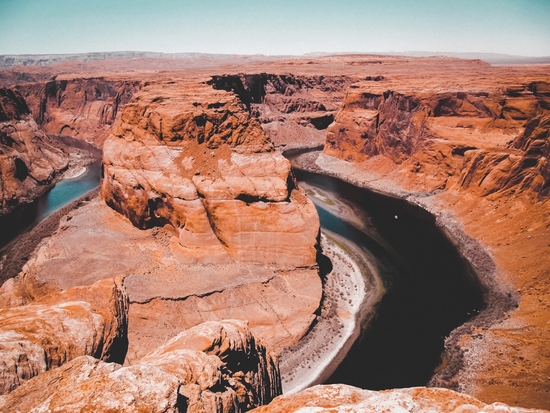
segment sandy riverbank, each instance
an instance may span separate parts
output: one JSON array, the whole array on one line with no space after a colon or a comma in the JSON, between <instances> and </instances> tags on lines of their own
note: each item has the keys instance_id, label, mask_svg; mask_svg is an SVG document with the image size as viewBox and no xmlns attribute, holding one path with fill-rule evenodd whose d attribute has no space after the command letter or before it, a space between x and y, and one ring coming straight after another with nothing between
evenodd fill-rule
<instances>
[{"instance_id":1,"label":"sandy riverbank","mask_svg":"<svg viewBox=\"0 0 550 413\"><path fill-rule=\"evenodd\" d=\"M376 313L375 308L384 293L383 283L377 273L372 257L347 240L329 231L323 231L321 242L323 253L332 261L333 269L325 278L323 288L323 300L318 317L312 328L297 346L282 353L280 357L280 368L282 377L283 391L286 394L294 393L316 384L323 383L334 371L349 351L351 347Z\"/></svg>"}]
</instances>

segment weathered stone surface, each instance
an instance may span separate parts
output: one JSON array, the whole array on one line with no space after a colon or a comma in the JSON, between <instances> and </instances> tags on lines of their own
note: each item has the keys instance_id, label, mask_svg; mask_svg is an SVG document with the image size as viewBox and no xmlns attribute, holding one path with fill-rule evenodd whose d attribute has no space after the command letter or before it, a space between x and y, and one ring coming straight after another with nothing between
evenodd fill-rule
<instances>
[{"instance_id":1,"label":"weathered stone surface","mask_svg":"<svg viewBox=\"0 0 550 413\"><path fill-rule=\"evenodd\" d=\"M273 402L268 405L251 410L256 413L274 413L301 412L305 413L338 412L376 413L381 412L408 412L429 413L433 412L446 413L519 413L536 412L543 413L543 410L529 409L508 406L501 403L495 403L487 405L474 398L447 389L429 388L422 387L381 391L364 390L349 386L336 384L316 386L293 395L277 397Z\"/></svg>"},{"instance_id":2,"label":"weathered stone surface","mask_svg":"<svg viewBox=\"0 0 550 413\"><path fill-rule=\"evenodd\" d=\"M0 392L3 394L12 390L26 380L82 355L88 355L108 361L123 362L127 349L127 325L128 299L122 286L122 280L103 280L90 287L76 287L57 294L52 294L31 304L0 309Z\"/></svg>"},{"instance_id":3,"label":"weathered stone surface","mask_svg":"<svg viewBox=\"0 0 550 413\"><path fill-rule=\"evenodd\" d=\"M242 321L225 321L220 323L205 323L182 333L144 358L135 366L123 367L114 363L107 363L87 357L79 357L61 367L45 373L29 381L8 395L0 397L0 407L3 411L24 412L44 411L57 412L79 412L83 411L114 412L241 412L268 402L281 393L280 378L276 361L263 346L257 343Z\"/></svg>"},{"instance_id":4,"label":"weathered stone surface","mask_svg":"<svg viewBox=\"0 0 550 413\"><path fill-rule=\"evenodd\" d=\"M433 91L411 91L409 86L402 85L395 90L384 90L382 86L362 81L350 88L333 124L328 129L325 153L344 160L356 162L384 162L398 166L402 179L428 190L452 188L454 184L463 190L483 196L496 193L509 195L518 192L545 197L548 193L547 137L548 133L546 83L518 85L518 89L498 90ZM522 124L529 120L524 133Z\"/></svg>"},{"instance_id":5,"label":"weathered stone surface","mask_svg":"<svg viewBox=\"0 0 550 413\"><path fill-rule=\"evenodd\" d=\"M209 82L214 88L234 92L247 107L252 115L258 119L264 131L276 145L288 149L305 146L309 147L322 146L325 142L325 130L334 119L334 114L339 108L347 86L359 79L355 76L313 75L304 75L265 73L213 76Z\"/></svg>"},{"instance_id":6,"label":"weathered stone surface","mask_svg":"<svg viewBox=\"0 0 550 413\"><path fill-rule=\"evenodd\" d=\"M316 268L283 270L252 263L235 263L219 266L184 263L184 255L173 248L172 233L164 229L138 230L126 219L97 199L74 211L61 222L58 232L41 245L17 277L6 282L0 289L0 307L22 305L82 285L82 291L100 280L126 274L124 285L130 299L128 363L133 363L183 330L204 322L232 318L248 320L251 331L275 352L280 352L284 347L294 345L308 330L321 299L322 285Z\"/></svg>"},{"instance_id":7,"label":"weathered stone surface","mask_svg":"<svg viewBox=\"0 0 550 413\"><path fill-rule=\"evenodd\" d=\"M233 261L269 263L284 266L315 266L317 238L319 225L314 207L294 184L290 176L290 163L281 155L273 151L272 144L262 131L257 121L251 118L238 98L231 93L213 90L209 85L192 84L159 84L145 88L126 107L119 122L104 145L104 176L101 193L107 204L126 216L140 229L168 223L176 229L179 238L172 247L183 255L182 259L192 262L221 264Z\"/></svg>"},{"instance_id":8,"label":"weathered stone surface","mask_svg":"<svg viewBox=\"0 0 550 413\"><path fill-rule=\"evenodd\" d=\"M142 82L138 80L126 80L106 79L102 77L82 78L70 78L64 79L56 79L45 82L30 83L16 86L26 100L37 124L48 134L68 136L83 139L100 147L108 136L110 128L121 109L129 100L134 93L141 88Z\"/></svg>"},{"instance_id":9,"label":"weathered stone surface","mask_svg":"<svg viewBox=\"0 0 550 413\"><path fill-rule=\"evenodd\" d=\"M20 203L27 202L46 190L60 172L68 167L69 161L67 154L53 145L52 141L41 131L31 117L26 103L22 95L10 89L0 89L0 215L7 213Z\"/></svg>"}]
</instances>

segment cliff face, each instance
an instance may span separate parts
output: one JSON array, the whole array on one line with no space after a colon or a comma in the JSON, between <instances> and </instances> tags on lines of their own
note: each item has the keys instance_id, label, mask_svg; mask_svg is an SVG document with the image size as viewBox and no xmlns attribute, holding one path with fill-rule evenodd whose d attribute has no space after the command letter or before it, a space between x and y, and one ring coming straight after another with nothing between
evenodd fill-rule
<instances>
[{"instance_id":1,"label":"cliff face","mask_svg":"<svg viewBox=\"0 0 550 413\"><path fill-rule=\"evenodd\" d=\"M242 412L268 402L281 393L279 373L276 361L261 344L257 343L243 322L225 321L220 323L205 323L182 333L131 367L126 367L113 363L107 363L88 357L79 357L59 368L51 370L29 381L9 394L0 397L0 407L4 411L26 411L79 412L83 411L106 412L214 412L219 413Z\"/></svg>"},{"instance_id":2,"label":"cliff face","mask_svg":"<svg viewBox=\"0 0 550 413\"><path fill-rule=\"evenodd\" d=\"M41 131L30 115L29 109L23 97L19 92L9 89L0 89L0 215L5 214L21 203L28 202L38 195L46 190L60 172L67 168L69 164L69 157L49 138Z\"/></svg>"},{"instance_id":3,"label":"cliff face","mask_svg":"<svg viewBox=\"0 0 550 413\"><path fill-rule=\"evenodd\" d=\"M550 84L543 82L511 86L505 91L456 91L439 92L384 90L382 86L363 81L351 86L342 106L328 132L325 153L344 160L360 163L378 157L388 160L399 169L401 177L415 187L421 187L426 190L457 188L483 196L497 193L504 195L527 191L535 196L546 196L548 192L548 110L550 106Z\"/></svg>"},{"instance_id":4,"label":"cliff face","mask_svg":"<svg viewBox=\"0 0 550 413\"><path fill-rule=\"evenodd\" d=\"M256 74L248 74L213 76L209 83L216 89L234 92L245 105L252 116L258 119L264 132L268 135L275 145L289 149L293 147L309 146L310 147L323 145L325 141L325 130L334 119L334 115L338 109L347 87L358 78L349 76L326 76L318 75L306 76L260 73Z\"/></svg>"},{"instance_id":5,"label":"cliff face","mask_svg":"<svg viewBox=\"0 0 550 413\"><path fill-rule=\"evenodd\" d=\"M488 310L453 332L447 342L442 364L430 385L450 387L489 402L498 401L526 406L549 406L547 375L550 367L546 361L548 330L544 323L550 315L546 300L549 293L548 274L550 270L548 260L543 259L550 235L550 179L548 161L550 138L550 80L545 72L536 74L525 69L473 67L470 74L458 67L453 71L443 67L439 73L435 68L420 69L407 79L389 75L377 82L366 80L351 85L333 124L328 129L324 153L315 161L322 169L362 186L404 197L434 213L442 226L454 234L456 243L472 261L487 289ZM473 237L490 252L484 260L478 246L468 241L468 236Z\"/></svg>"},{"instance_id":6,"label":"cliff face","mask_svg":"<svg viewBox=\"0 0 550 413\"><path fill-rule=\"evenodd\" d=\"M35 121L47 134L69 136L82 139L101 147L108 134L109 130L121 108L128 102L133 94L141 88L142 82L137 80L112 80L99 77L94 78L71 78L46 82L29 83L16 86L16 88L26 100Z\"/></svg>"},{"instance_id":7,"label":"cliff face","mask_svg":"<svg viewBox=\"0 0 550 413\"><path fill-rule=\"evenodd\" d=\"M291 266L314 266L316 262L316 250L319 222L314 206L296 186L290 174L290 163L278 153L274 152L271 142L263 133L258 122L251 118L235 95L222 91L216 91L206 84L185 85L163 84L146 88L128 104L104 147L104 176L100 191L106 203L127 217L138 229L168 224L176 230L177 238L171 245L186 261L204 263L255 262Z\"/></svg>"},{"instance_id":8,"label":"cliff face","mask_svg":"<svg viewBox=\"0 0 550 413\"><path fill-rule=\"evenodd\" d=\"M13 305L26 302L23 298L4 293L2 298L3 302L0 311L0 355L2 362L0 366L0 394L8 393L29 379L46 371L62 365L79 356L88 355L107 361L123 362L127 348L127 328L128 298L120 280L103 280L89 287L75 287L60 293L55 293L26 305ZM3 291L9 290L9 286L5 286Z\"/></svg>"}]
</instances>

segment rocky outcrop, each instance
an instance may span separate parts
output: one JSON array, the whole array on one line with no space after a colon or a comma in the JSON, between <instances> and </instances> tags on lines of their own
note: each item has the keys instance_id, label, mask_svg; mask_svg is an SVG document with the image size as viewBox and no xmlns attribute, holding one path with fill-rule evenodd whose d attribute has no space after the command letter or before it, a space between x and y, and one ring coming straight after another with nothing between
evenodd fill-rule
<instances>
[{"instance_id":1,"label":"rocky outcrop","mask_svg":"<svg viewBox=\"0 0 550 413\"><path fill-rule=\"evenodd\" d=\"M203 263L255 262L283 266L315 266L316 250L319 222L314 206L294 183L290 173L290 162L274 150L272 144L262 131L257 121L251 118L237 97L231 93L213 90L210 86L201 84L175 84L171 83L148 86L128 104L104 147L104 176L100 191L106 203L127 217L138 229L169 224L178 234L171 244L185 261Z\"/></svg>"},{"instance_id":2,"label":"rocky outcrop","mask_svg":"<svg viewBox=\"0 0 550 413\"><path fill-rule=\"evenodd\" d=\"M263 130L276 145L288 149L295 147L311 147L323 145L325 141L325 131L329 124L333 122L335 114L339 107L346 88L358 78L347 76L324 76L320 75L312 76L286 74L257 73L259 74L248 74L213 76L209 82L214 88L234 92L245 105L253 117L257 118L261 125Z\"/></svg>"},{"instance_id":3,"label":"rocky outcrop","mask_svg":"<svg viewBox=\"0 0 550 413\"><path fill-rule=\"evenodd\" d=\"M127 348L127 324L128 298L120 280L103 280L90 287L76 287L57 294L51 294L28 305L0 308L0 392L4 394L14 389L27 380L48 370L60 366L81 355L88 355L107 361L123 362ZM10 290L6 285L3 290Z\"/></svg>"},{"instance_id":4,"label":"rocky outcrop","mask_svg":"<svg viewBox=\"0 0 550 413\"><path fill-rule=\"evenodd\" d=\"M101 147L108 135L110 129L122 107L127 103L135 92L141 88L142 82L138 80L116 80L100 77L84 78L55 79L47 82L27 83L15 87L26 99L35 122L48 134L66 136L82 139Z\"/></svg>"},{"instance_id":5,"label":"rocky outcrop","mask_svg":"<svg viewBox=\"0 0 550 413\"><path fill-rule=\"evenodd\" d=\"M98 412L221 412L241 412L268 402L281 393L279 373L276 361L261 344L256 342L244 323L236 321L226 321L219 323L205 323L182 333L133 366L123 367L114 363L107 363L88 357L79 357L57 369L52 370L29 381L8 395L0 397L0 408L4 411L22 412L47 410L53 412L79 412L88 410Z\"/></svg>"},{"instance_id":6,"label":"rocky outcrop","mask_svg":"<svg viewBox=\"0 0 550 413\"><path fill-rule=\"evenodd\" d=\"M445 91L440 89L431 93L423 91L410 91L408 86L385 91L382 86L363 81L351 86L333 124L328 129L325 153L344 160L361 163L381 158L399 167L401 178L413 186L427 190L457 188L484 196L493 194L508 195L521 192L536 196L547 196L549 183L547 154L548 138L548 84L544 82L533 82L529 84L511 85L504 91Z\"/></svg>"},{"instance_id":7,"label":"rocky outcrop","mask_svg":"<svg viewBox=\"0 0 550 413\"><path fill-rule=\"evenodd\" d=\"M474 398L447 389L427 388L422 387L390 390L380 392L360 389L348 385L332 385L316 386L294 395L280 396L268 405L252 410L256 413L319 412L355 412L359 413L398 412L410 412L427 413L431 412L450 413L519 413L536 412L543 413L543 410L527 409L509 406L501 403L485 404Z\"/></svg>"},{"instance_id":8,"label":"rocky outcrop","mask_svg":"<svg viewBox=\"0 0 550 413\"><path fill-rule=\"evenodd\" d=\"M0 215L6 214L20 204L29 202L37 196L47 190L56 177L69 165L68 156L48 137L40 130L30 115L29 109L23 97L19 92L9 89L0 89Z\"/></svg>"}]
</instances>

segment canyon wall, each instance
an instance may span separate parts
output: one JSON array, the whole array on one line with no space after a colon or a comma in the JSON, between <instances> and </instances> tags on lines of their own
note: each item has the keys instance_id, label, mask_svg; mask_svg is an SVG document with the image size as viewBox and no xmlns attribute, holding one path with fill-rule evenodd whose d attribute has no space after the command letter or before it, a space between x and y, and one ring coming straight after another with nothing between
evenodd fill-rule
<instances>
[{"instance_id":1,"label":"canyon wall","mask_svg":"<svg viewBox=\"0 0 550 413\"><path fill-rule=\"evenodd\" d=\"M54 79L47 82L25 83L14 86L26 100L35 121L46 134L68 136L83 139L100 147L109 134L109 130L121 108L128 102L133 94L142 87L142 82L138 80L119 80L96 77L58 79Z\"/></svg>"},{"instance_id":2,"label":"canyon wall","mask_svg":"<svg viewBox=\"0 0 550 413\"><path fill-rule=\"evenodd\" d=\"M258 119L264 132L268 135L276 146L286 149L291 149L295 147L312 147L324 145L325 139L325 130L334 119L334 115L338 109L347 87L358 79L352 76L331 76L315 75L311 76L287 74L258 73L258 74L222 75L213 76L209 83L216 89L230 91L236 94L245 105L252 116Z\"/></svg>"},{"instance_id":3,"label":"canyon wall","mask_svg":"<svg viewBox=\"0 0 550 413\"><path fill-rule=\"evenodd\" d=\"M364 81L353 85L349 90L335 121L329 128L324 153L345 160L360 163L378 157L397 166L402 179L414 186L428 191L448 189L454 186L480 196L495 194L506 195L527 191L534 196L547 196L550 176L548 161L548 110L550 106L550 84L543 82L513 85L502 91L467 90L427 92L395 89L387 91L383 85Z\"/></svg>"},{"instance_id":4,"label":"canyon wall","mask_svg":"<svg viewBox=\"0 0 550 413\"><path fill-rule=\"evenodd\" d=\"M48 189L56 177L69 166L69 156L62 148L41 131L31 116L30 111L22 95L17 91L10 89L0 89L0 215L6 214L20 204L28 202Z\"/></svg>"},{"instance_id":5,"label":"canyon wall","mask_svg":"<svg viewBox=\"0 0 550 413\"><path fill-rule=\"evenodd\" d=\"M462 252L472 263L486 292L487 309L468 323L452 332L446 341L442 364L431 381L430 385L449 387L479 398L485 402L499 401L526 406L549 406L547 349L545 344L550 337L544 322L550 315L547 299L549 293L548 260L543 259L550 235L550 174L549 164L550 130L550 80L542 68L496 68L472 62L469 71L454 62L433 62L432 67L422 67L422 62L408 60L398 72L390 66L381 68L382 78L377 81L367 78L350 86L333 124L329 126L324 152L315 162L321 172L333 174L357 185L404 198L429 210Z\"/></svg>"}]
</instances>

